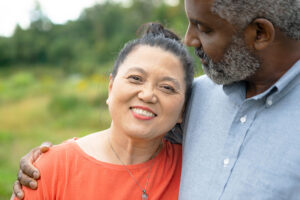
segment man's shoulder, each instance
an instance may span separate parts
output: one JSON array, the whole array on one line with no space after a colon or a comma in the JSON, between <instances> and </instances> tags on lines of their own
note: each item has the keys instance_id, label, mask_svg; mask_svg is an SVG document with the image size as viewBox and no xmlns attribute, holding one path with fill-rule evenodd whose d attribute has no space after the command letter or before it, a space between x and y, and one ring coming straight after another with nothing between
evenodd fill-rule
<instances>
[{"instance_id":1,"label":"man's shoulder","mask_svg":"<svg viewBox=\"0 0 300 200\"><path fill-rule=\"evenodd\" d=\"M201 91L207 91L218 90L222 89L223 86L221 85L219 85L215 83L206 75L202 75L194 79L193 86L193 92L200 90Z\"/></svg>"},{"instance_id":2,"label":"man's shoulder","mask_svg":"<svg viewBox=\"0 0 300 200\"><path fill-rule=\"evenodd\" d=\"M208 84L213 82L211 80L211 78L210 80L208 76L204 74L205 75L201 75L195 78L194 80L194 84L198 84L199 82L203 82Z\"/></svg>"}]
</instances>

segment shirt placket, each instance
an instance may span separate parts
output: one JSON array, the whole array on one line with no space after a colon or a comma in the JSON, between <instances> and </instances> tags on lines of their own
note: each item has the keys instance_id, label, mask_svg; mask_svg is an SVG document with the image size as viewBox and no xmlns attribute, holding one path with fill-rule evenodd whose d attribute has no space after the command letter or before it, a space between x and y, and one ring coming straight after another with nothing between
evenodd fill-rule
<instances>
[{"instance_id":1,"label":"shirt placket","mask_svg":"<svg viewBox=\"0 0 300 200\"><path fill-rule=\"evenodd\" d=\"M255 118L256 113L258 109L258 101L252 100L245 100L238 109L228 132L227 138L225 144L223 148L222 155L218 164L219 166L219 172L221 172L220 176L217 178L219 182L218 185L220 186L219 191L219 200L221 200L224 192L230 179L232 173L235 165L238 160L249 129Z\"/></svg>"}]
</instances>

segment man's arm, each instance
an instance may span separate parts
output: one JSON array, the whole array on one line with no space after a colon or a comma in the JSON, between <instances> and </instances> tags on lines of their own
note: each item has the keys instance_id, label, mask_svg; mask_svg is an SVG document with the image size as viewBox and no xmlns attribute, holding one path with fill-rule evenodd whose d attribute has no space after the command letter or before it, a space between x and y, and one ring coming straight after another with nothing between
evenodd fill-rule
<instances>
[{"instance_id":1,"label":"man's arm","mask_svg":"<svg viewBox=\"0 0 300 200\"><path fill-rule=\"evenodd\" d=\"M20 163L20 169L18 173L18 180L14 183L13 190L13 194L11 198L11 199L15 198L13 197L14 195L19 199L23 199L24 197L24 193L21 187L22 185L26 187L28 187L32 189L36 189L37 188L37 184L36 180L40 178L40 172L34 167L33 163L38 159L41 154L47 152L52 145L50 142L45 142L40 146L33 149L27 154L21 158Z\"/></svg>"}]
</instances>

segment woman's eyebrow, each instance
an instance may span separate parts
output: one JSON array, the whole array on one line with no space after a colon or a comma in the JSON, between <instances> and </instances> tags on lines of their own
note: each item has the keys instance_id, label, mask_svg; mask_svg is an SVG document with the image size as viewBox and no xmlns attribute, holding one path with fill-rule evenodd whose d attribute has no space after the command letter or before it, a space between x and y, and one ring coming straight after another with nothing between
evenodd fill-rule
<instances>
[{"instance_id":1,"label":"woman's eyebrow","mask_svg":"<svg viewBox=\"0 0 300 200\"><path fill-rule=\"evenodd\" d=\"M127 73L135 71L137 71L144 74L147 74L147 72L143 69L139 67L133 67L129 69L128 69Z\"/></svg>"},{"instance_id":2,"label":"woman's eyebrow","mask_svg":"<svg viewBox=\"0 0 300 200\"><path fill-rule=\"evenodd\" d=\"M173 83L174 83L175 87L179 89L181 89L181 88L180 84L178 80L174 78L169 76L166 76L164 77L160 80L165 81L169 81ZM129 69L128 69L127 73L137 71L143 74L147 74L147 72L143 69L139 67L133 67Z\"/></svg>"}]
</instances>

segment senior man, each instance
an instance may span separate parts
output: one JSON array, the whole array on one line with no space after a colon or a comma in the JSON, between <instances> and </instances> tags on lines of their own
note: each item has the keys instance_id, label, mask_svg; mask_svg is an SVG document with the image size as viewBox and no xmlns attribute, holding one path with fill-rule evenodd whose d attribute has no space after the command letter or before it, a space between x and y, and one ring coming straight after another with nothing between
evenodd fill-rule
<instances>
[{"instance_id":1,"label":"senior man","mask_svg":"<svg viewBox=\"0 0 300 200\"><path fill-rule=\"evenodd\" d=\"M197 78L194 82L193 91L186 114L183 142L184 147L182 176L180 190L180 199L223 200L275 200L280 199L293 200L300 199L300 59L300 0L185 0L185 6L189 24L185 39L187 45L195 47L195 52L202 61L204 71L207 75ZM24 161L29 166L28 157L35 153L30 153ZM30 167L28 174L32 176L34 169ZM15 184L15 190L19 192L19 184Z\"/></svg>"},{"instance_id":2,"label":"senior man","mask_svg":"<svg viewBox=\"0 0 300 200\"><path fill-rule=\"evenodd\" d=\"M189 20L189 25L185 38L187 45L195 47L195 52L202 61L205 75L195 80L185 125L183 164L180 193L180 199L225 200L243 200L247 199L260 200L275 200L280 199L293 200L300 199L300 59L300 1L294 0L185 0L186 13Z\"/></svg>"}]
</instances>

